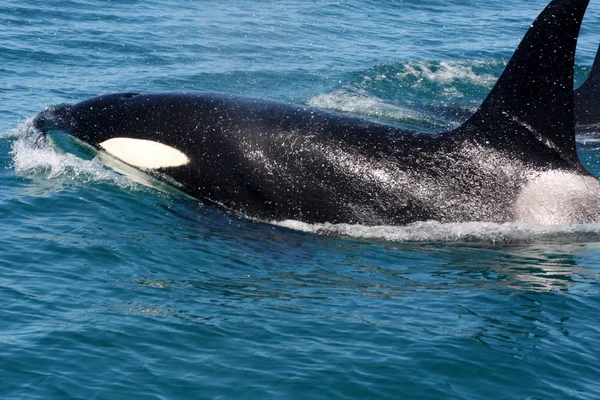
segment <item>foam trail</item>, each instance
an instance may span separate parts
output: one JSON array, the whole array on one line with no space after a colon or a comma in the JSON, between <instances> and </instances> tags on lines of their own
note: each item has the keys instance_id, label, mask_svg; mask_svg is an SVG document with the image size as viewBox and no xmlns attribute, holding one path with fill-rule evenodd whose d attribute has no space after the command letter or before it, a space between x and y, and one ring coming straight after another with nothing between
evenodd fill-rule
<instances>
[{"instance_id":1,"label":"foam trail","mask_svg":"<svg viewBox=\"0 0 600 400\"><path fill-rule=\"evenodd\" d=\"M578 241L598 241L600 237L600 224L579 224L555 226L545 226L523 223L493 223L483 222L443 223L432 221L414 223L406 226L369 226L349 224L310 224L294 220L274 221L273 224L291 229L317 234L360 239L377 240L400 242L478 242L495 244L541 242L547 241L558 242L565 241L569 242Z\"/></svg>"}]
</instances>

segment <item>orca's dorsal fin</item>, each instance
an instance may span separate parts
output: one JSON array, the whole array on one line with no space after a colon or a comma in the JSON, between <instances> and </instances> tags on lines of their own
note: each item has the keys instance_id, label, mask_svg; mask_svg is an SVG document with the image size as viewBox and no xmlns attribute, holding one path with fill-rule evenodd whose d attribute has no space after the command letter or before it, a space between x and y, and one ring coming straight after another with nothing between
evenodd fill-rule
<instances>
[{"instance_id":1,"label":"orca's dorsal fin","mask_svg":"<svg viewBox=\"0 0 600 400\"><path fill-rule=\"evenodd\" d=\"M600 45L599 47L592 68L586 80L575 92L576 119L578 124L587 125L600 123Z\"/></svg>"},{"instance_id":2,"label":"orca's dorsal fin","mask_svg":"<svg viewBox=\"0 0 600 400\"><path fill-rule=\"evenodd\" d=\"M549 150L571 165L579 166L575 143L574 96L574 58L580 26L589 0L553 0L542 12L533 23L513 55L495 86L475 114L457 130L494 145L499 148L510 148L514 151L519 151L526 142L539 141L546 144Z\"/></svg>"}]
</instances>

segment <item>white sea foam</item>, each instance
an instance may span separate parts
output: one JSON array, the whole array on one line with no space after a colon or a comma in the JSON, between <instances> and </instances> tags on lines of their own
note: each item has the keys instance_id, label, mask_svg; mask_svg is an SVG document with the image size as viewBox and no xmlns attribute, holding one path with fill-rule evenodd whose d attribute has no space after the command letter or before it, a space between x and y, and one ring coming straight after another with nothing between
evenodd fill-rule
<instances>
[{"instance_id":1,"label":"white sea foam","mask_svg":"<svg viewBox=\"0 0 600 400\"><path fill-rule=\"evenodd\" d=\"M419 222L403 226L370 226L351 224L341 224L321 223L311 224L293 220L275 221L273 224L291 229L317 234L351 238L400 242L475 242L500 244L511 243L523 243L535 241L597 241L600 237L600 224L580 224L553 226L545 226L518 222L512 223L465 222L459 223L442 223L434 221Z\"/></svg>"},{"instance_id":2,"label":"white sea foam","mask_svg":"<svg viewBox=\"0 0 600 400\"><path fill-rule=\"evenodd\" d=\"M11 153L14 169L17 174L35 178L53 179L58 181L111 183L123 188L135 189L137 185L129 179L104 166L97 158L87 160L70 153L62 152L46 140L33 126L31 118L9 134L9 136L16 138L12 145Z\"/></svg>"},{"instance_id":3,"label":"white sea foam","mask_svg":"<svg viewBox=\"0 0 600 400\"><path fill-rule=\"evenodd\" d=\"M346 113L357 114L400 121L434 127L447 128L449 123L439 120L435 120L431 116L421 113L416 110L392 104L375 96L362 92L353 92L345 90L338 90L331 93L323 94L312 97L307 102L308 106Z\"/></svg>"},{"instance_id":4,"label":"white sea foam","mask_svg":"<svg viewBox=\"0 0 600 400\"><path fill-rule=\"evenodd\" d=\"M487 87L491 87L496 81L497 77L491 74L477 73L473 68L484 64L475 62L452 62L442 61L438 63L434 63L426 61L412 61L404 65L404 70L396 74L396 78L405 81L414 81L413 87L420 87L424 85L433 83L447 86L446 90L448 95L462 97L462 94L454 87L447 87L457 83Z\"/></svg>"},{"instance_id":5,"label":"white sea foam","mask_svg":"<svg viewBox=\"0 0 600 400\"><path fill-rule=\"evenodd\" d=\"M599 143L600 143L600 137L592 135L586 134L588 135L577 135L576 138L576 142L585 146L586 145L595 145Z\"/></svg>"}]
</instances>

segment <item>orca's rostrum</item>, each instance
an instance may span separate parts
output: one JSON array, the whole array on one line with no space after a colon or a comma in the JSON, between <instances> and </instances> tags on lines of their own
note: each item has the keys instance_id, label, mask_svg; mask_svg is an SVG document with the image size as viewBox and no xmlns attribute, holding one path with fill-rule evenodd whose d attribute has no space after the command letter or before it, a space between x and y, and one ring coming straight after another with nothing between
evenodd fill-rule
<instances>
[{"instance_id":1,"label":"orca's rostrum","mask_svg":"<svg viewBox=\"0 0 600 400\"><path fill-rule=\"evenodd\" d=\"M189 195L251 217L269 221L289 219L312 222L398 225L427 220L447 222L470 221L524 221L547 224L599 221L600 217L600 183L582 167L576 152L573 79L576 42L588 0L553 0L533 23L492 91L475 114L458 129L435 135L423 134L317 109L225 94L184 92L108 94L69 106L65 105L48 109L36 116L36 125L42 132L58 127L135 167L164 178Z\"/></svg>"}]
</instances>

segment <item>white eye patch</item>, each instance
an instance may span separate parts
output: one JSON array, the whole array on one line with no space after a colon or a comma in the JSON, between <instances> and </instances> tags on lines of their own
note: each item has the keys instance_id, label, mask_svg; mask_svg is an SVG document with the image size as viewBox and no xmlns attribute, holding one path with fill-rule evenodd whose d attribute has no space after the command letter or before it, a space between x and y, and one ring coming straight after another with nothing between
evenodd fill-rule
<instances>
[{"instance_id":1,"label":"white eye patch","mask_svg":"<svg viewBox=\"0 0 600 400\"><path fill-rule=\"evenodd\" d=\"M125 138L112 138L99 144L100 147L113 156L130 165L141 168L150 169L154 169L172 167L176 167L188 164L190 160L184 153L170 146L153 141L141 139Z\"/></svg>"}]
</instances>

